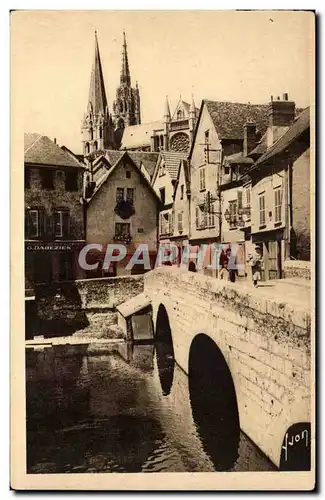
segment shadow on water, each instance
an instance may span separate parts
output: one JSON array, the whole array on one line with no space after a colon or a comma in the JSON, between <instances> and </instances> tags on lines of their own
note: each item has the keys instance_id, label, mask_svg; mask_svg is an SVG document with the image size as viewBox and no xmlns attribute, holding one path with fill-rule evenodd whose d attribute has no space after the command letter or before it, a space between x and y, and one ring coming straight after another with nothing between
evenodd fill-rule
<instances>
[{"instance_id":1,"label":"shadow on water","mask_svg":"<svg viewBox=\"0 0 325 500\"><path fill-rule=\"evenodd\" d=\"M174 375L175 360L172 337L167 311L163 305L160 305L157 316L155 336L155 346L158 371L162 392L164 396L169 395L172 387Z\"/></svg>"},{"instance_id":2,"label":"shadow on water","mask_svg":"<svg viewBox=\"0 0 325 500\"><path fill-rule=\"evenodd\" d=\"M238 452L240 437L240 430L238 408L234 385L230 371L221 352L215 343L207 335L201 334L195 337L191 345L189 357L189 392L193 418L205 452L209 455L217 471L225 471L233 468L238 457Z\"/></svg>"}]
</instances>

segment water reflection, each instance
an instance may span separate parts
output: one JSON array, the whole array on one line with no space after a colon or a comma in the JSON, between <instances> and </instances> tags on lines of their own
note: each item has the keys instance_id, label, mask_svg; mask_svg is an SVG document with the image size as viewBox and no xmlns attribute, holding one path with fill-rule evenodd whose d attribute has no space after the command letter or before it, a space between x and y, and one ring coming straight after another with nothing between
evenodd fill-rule
<instances>
[{"instance_id":1,"label":"water reflection","mask_svg":"<svg viewBox=\"0 0 325 500\"><path fill-rule=\"evenodd\" d=\"M207 436L202 430L203 417L199 415L200 410L206 411L206 403L189 399L188 378L170 356L170 345L159 341L155 346L118 344L111 352L91 352L76 348L51 348L38 353L27 349L26 356L27 390L27 470L31 473L96 472L145 472L176 471L203 472L217 470L213 460L214 454L206 445ZM250 470L270 470L270 466L255 448L242 437L239 457L234 468L238 470L247 470L248 459ZM214 446L218 444L226 455L225 441L213 439ZM194 414L196 423L201 424L196 427L193 421ZM219 432L225 431L221 424Z\"/></svg>"},{"instance_id":2,"label":"water reflection","mask_svg":"<svg viewBox=\"0 0 325 500\"><path fill-rule=\"evenodd\" d=\"M223 471L232 469L237 461L240 437L239 417L236 396L231 374L221 352L213 341L207 335L198 335L192 342L189 359L189 390L193 417L205 451L211 458L216 470Z\"/></svg>"},{"instance_id":3,"label":"water reflection","mask_svg":"<svg viewBox=\"0 0 325 500\"><path fill-rule=\"evenodd\" d=\"M169 320L166 309L163 305L160 305L157 316L155 336L155 344L159 377L162 390L164 396L169 395L173 384L174 370L175 360L172 336Z\"/></svg>"}]
</instances>

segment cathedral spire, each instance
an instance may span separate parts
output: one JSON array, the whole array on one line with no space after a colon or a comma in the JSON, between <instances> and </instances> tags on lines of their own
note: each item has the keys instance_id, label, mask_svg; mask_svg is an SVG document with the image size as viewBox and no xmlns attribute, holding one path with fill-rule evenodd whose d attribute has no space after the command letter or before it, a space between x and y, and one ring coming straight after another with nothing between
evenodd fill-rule
<instances>
[{"instance_id":1,"label":"cathedral spire","mask_svg":"<svg viewBox=\"0 0 325 500\"><path fill-rule=\"evenodd\" d=\"M89 92L89 99L88 108L90 103L92 111L96 116L99 112L104 115L107 107L107 101L102 70L101 62L98 43L97 35L97 31L95 31L95 51L92 70L91 75L90 87Z\"/></svg>"},{"instance_id":2,"label":"cathedral spire","mask_svg":"<svg viewBox=\"0 0 325 500\"><path fill-rule=\"evenodd\" d=\"M124 30L123 32L123 42L122 63L122 67L120 81L121 85L126 84L127 86L131 86L131 80L129 67L127 49L126 38Z\"/></svg>"},{"instance_id":3,"label":"cathedral spire","mask_svg":"<svg viewBox=\"0 0 325 500\"><path fill-rule=\"evenodd\" d=\"M170 109L168 100L168 96L166 95L165 103L165 107L164 116L165 121L170 121L171 117Z\"/></svg>"}]
</instances>

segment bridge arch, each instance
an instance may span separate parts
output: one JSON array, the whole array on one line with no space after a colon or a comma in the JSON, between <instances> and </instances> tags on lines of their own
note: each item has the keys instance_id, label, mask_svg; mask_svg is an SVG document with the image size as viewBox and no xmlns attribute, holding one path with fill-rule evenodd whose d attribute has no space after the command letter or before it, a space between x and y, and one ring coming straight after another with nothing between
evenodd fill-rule
<instances>
[{"instance_id":1,"label":"bridge arch","mask_svg":"<svg viewBox=\"0 0 325 500\"><path fill-rule=\"evenodd\" d=\"M171 328L168 314L164 305L160 303L158 310L156 321L154 338L158 370L161 387L163 395L167 395L170 393L173 381L174 375L175 355Z\"/></svg>"},{"instance_id":2,"label":"bridge arch","mask_svg":"<svg viewBox=\"0 0 325 500\"><path fill-rule=\"evenodd\" d=\"M216 469L220 471L232 469L237 459L240 435L239 413L235 388L232 376L227 363L220 349L210 336L200 333L193 338L190 348L188 365L189 393L193 418L205 452L209 455Z\"/></svg>"}]
</instances>

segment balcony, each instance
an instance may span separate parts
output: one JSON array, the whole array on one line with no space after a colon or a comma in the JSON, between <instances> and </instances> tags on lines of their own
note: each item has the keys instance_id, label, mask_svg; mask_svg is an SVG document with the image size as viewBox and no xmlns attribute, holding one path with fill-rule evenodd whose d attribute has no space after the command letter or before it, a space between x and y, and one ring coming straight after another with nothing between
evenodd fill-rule
<instances>
[{"instance_id":1,"label":"balcony","mask_svg":"<svg viewBox=\"0 0 325 500\"><path fill-rule=\"evenodd\" d=\"M174 121L170 123L170 131L180 130L185 129L189 127L189 120L187 119L184 119L180 120Z\"/></svg>"}]
</instances>

